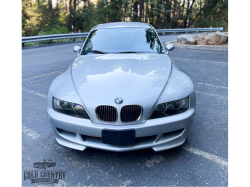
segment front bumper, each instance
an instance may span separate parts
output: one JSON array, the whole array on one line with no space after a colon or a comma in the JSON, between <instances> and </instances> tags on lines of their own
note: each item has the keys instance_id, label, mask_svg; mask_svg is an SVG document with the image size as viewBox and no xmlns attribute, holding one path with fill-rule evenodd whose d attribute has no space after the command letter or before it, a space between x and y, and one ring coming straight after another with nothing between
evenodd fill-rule
<instances>
[{"instance_id":1,"label":"front bumper","mask_svg":"<svg viewBox=\"0 0 250 187\"><path fill-rule=\"evenodd\" d=\"M118 152L138 150L140 149L151 148L156 151L160 151L173 148L182 145L185 141L187 137L194 119L196 106L196 102L195 93L190 95L190 106L189 110L183 113L176 115L163 118L148 120L144 123L140 124L119 126L99 124L95 123L90 120L73 117L63 114L57 112L53 110L52 105L52 96L48 93L47 108L48 116L49 120L54 132L56 140L60 144L70 148L80 150L82 151L88 147ZM119 146L107 144L102 143L102 129L113 129L118 130L131 129L135 129L136 139L136 144L127 146Z\"/></svg>"}]
</instances>

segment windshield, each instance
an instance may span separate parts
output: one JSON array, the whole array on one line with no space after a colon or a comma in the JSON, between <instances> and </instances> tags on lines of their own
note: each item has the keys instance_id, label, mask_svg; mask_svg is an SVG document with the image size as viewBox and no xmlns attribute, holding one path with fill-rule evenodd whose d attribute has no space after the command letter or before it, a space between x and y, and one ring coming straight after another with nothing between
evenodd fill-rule
<instances>
[{"instance_id":1,"label":"windshield","mask_svg":"<svg viewBox=\"0 0 250 187\"><path fill-rule=\"evenodd\" d=\"M153 29L147 28L109 28L105 29L93 30L90 34L84 46L81 54L83 55L91 53L98 53L102 54L109 53L163 53L163 49L159 39L157 35Z\"/></svg>"}]
</instances>

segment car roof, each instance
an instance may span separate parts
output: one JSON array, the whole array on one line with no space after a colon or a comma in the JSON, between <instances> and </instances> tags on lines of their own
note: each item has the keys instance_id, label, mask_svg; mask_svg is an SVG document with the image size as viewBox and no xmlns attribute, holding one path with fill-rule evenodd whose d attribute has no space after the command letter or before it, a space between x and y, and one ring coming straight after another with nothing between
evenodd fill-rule
<instances>
[{"instance_id":1,"label":"car roof","mask_svg":"<svg viewBox=\"0 0 250 187\"><path fill-rule=\"evenodd\" d=\"M100 24L94 27L93 29L109 28L125 27L138 27L147 28L151 28L149 24L141 22L114 22L110 23L106 23Z\"/></svg>"}]
</instances>

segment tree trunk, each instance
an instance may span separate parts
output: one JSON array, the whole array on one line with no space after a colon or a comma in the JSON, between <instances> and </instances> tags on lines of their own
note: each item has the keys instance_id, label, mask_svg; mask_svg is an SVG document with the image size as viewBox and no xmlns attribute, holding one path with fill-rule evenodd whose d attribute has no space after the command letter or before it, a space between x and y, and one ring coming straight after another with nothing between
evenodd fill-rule
<instances>
[{"instance_id":1,"label":"tree trunk","mask_svg":"<svg viewBox=\"0 0 250 187\"><path fill-rule=\"evenodd\" d=\"M52 0L48 0L49 10L52 10Z\"/></svg>"},{"instance_id":2,"label":"tree trunk","mask_svg":"<svg viewBox=\"0 0 250 187\"><path fill-rule=\"evenodd\" d=\"M72 11L72 0L69 1L70 17L70 25L71 23L70 27L72 28L73 22L72 14L73 16ZM72 31L73 33L73 30Z\"/></svg>"},{"instance_id":3,"label":"tree trunk","mask_svg":"<svg viewBox=\"0 0 250 187\"><path fill-rule=\"evenodd\" d=\"M134 6L133 15L133 21L138 21L138 2L136 2L138 1L134 2Z\"/></svg>"},{"instance_id":4,"label":"tree trunk","mask_svg":"<svg viewBox=\"0 0 250 187\"><path fill-rule=\"evenodd\" d=\"M183 0L182 9L182 11L181 16L183 20L184 11L185 7L185 0Z\"/></svg>"},{"instance_id":5,"label":"tree trunk","mask_svg":"<svg viewBox=\"0 0 250 187\"><path fill-rule=\"evenodd\" d=\"M189 13L190 0L188 0L187 8L186 15L184 21L184 23L183 27L186 28L187 26L187 21Z\"/></svg>"},{"instance_id":6,"label":"tree trunk","mask_svg":"<svg viewBox=\"0 0 250 187\"><path fill-rule=\"evenodd\" d=\"M178 24L179 22L178 21L180 18L181 11L181 7L180 2L177 2L177 6L176 17L175 24L175 28L179 27Z\"/></svg>"},{"instance_id":7,"label":"tree trunk","mask_svg":"<svg viewBox=\"0 0 250 187\"><path fill-rule=\"evenodd\" d=\"M177 0L174 0L173 14L173 16L171 22L171 28L175 28L176 23L176 19L177 5Z\"/></svg>"},{"instance_id":8,"label":"tree trunk","mask_svg":"<svg viewBox=\"0 0 250 187\"><path fill-rule=\"evenodd\" d=\"M200 13L202 8L201 7L201 0L200 1ZM200 20L201 18L201 13L200 15Z\"/></svg>"},{"instance_id":9,"label":"tree trunk","mask_svg":"<svg viewBox=\"0 0 250 187\"><path fill-rule=\"evenodd\" d=\"M154 4L153 3L150 4L151 9L150 9L149 20L151 25L153 25L153 20L154 20ZM152 1L151 1L152 2Z\"/></svg>"},{"instance_id":10,"label":"tree trunk","mask_svg":"<svg viewBox=\"0 0 250 187\"><path fill-rule=\"evenodd\" d=\"M171 22L171 7L172 1L171 0L167 0L166 3L165 7L165 11L169 11L165 13L164 22L166 23L164 25L169 28L170 28Z\"/></svg>"},{"instance_id":11,"label":"tree trunk","mask_svg":"<svg viewBox=\"0 0 250 187\"><path fill-rule=\"evenodd\" d=\"M140 14L139 21L142 21L142 17L143 9L144 0L140 0Z\"/></svg>"},{"instance_id":12,"label":"tree trunk","mask_svg":"<svg viewBox=\"0 0 250 187\"><path fill-rule=\"evenodd\" d=\"M189 27L194 23L194 22L199 15L200 14L201 16L201 9L200 12L196 14L195 18L191 21L190 20Z\"/></svg>"},{"instance_id":13,"label":"tree trunk","mask_svg":"<svg viewBox=\"0 0 250 187\"><path fill-rule=\"evenodd\" d=\"M142 4L141 2L142 6L142 21L145 21L145 16L144 18L145 14L145 9L144 2L145 4L144 0L142 0Z\"/></svg>"},{"instance_id":14,"label":"tree trunk","mask_svg":"<svg viewBox=\"0 0 250 187\"><path fill-rule=\"evenodd\" d=\"M59 16L59 4L58 0L56 2L57 15L58 18Z\"/></svg>"},{"instance_id":15,"label":"tree trunk","mask_svg":"<svg viewBox=\"0 0 250 187\"><path fill-rule=\"evenodd\" d=\"M190 7L189 18L189 20L188 27L192 26L190 24L192 17L192 8L196 0L193 0L193 1Z\"/></svg>"},{"instance_id":16,"label":"tree trunk","mask_svg":"<svg viewBox=\"0 0 250 187\"><path fill-rule=\"evenodd\" d=\"M181 15L180 19L183 20L184 20L184 16L185 4L185 0L183 0L182 9ZM183 23L182 21L180 27L183 27Z\"/></svg>"},{"instance_id":17,"label":"tree trunk","mask_svg":"<svg viewBox=\"0 0 250 187\"><path fill-rule=\"evenodd\" d=\"M67 5L67 0L64 0L65 6L65 14L67 14L67 8L68 10Z\"/></svg>"},{"instance_id":18,"label":"tree trunk","mask_svg":"<svg viewBox=\"0 0 250 187\"><path fill-rule=\"evenodd\" d=\"M161 9L160 5L162 4L162 0L158 0L157 3L157 8L156 23L156 27L157 29L161 29Z\"/></svg>"},{"instance_id":19,"label":"tree trunk","mask_svg":"<svg viewBox=\"0 0 250 187\"><path fill-rule=\"evenodd\" d=\"M76 12L76 1L78 0L74 0L74 9Z\"/></svg>"},{"instance_id":20,"label":"tree trunk","mask_svg":"<svg viewBox=\"0 0 250 187\"><path fill-rule=\"evenodd\" d=\"M146 3L146 12L145 19L145 23L148 23L148 10L149 12L148 7L148 0Z\"/></svg>"},{"instance_id":21,"label":"tree trunk","mask_svg":"<svg viewBox=\"0 0 250 187\"><path fill-rule=\"evenodd\" d=\"M125 22L125 17L126 7L124 2L123 9L123 22Z\"/></svg>"}]
</instances>

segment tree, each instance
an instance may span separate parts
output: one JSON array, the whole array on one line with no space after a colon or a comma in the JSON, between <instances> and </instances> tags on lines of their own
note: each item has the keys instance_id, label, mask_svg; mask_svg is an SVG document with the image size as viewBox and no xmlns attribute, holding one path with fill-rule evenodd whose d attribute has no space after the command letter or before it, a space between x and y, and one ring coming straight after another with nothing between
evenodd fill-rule
<instances>
[{"instance_id":1,"label":"tree","mask_svg":"<svg viewBox=\"0 0 250 187\"><path fill-rule=\"evenodd\" d=\"M138 21L138 1L136 1L134 2L133 11L133 19L131 20L135 21Z\"/></svg>"},{"instance_id":2,"label":"tree","mask_svg":"<svg viewBox=\"0 0 250 187\"><path fill-rule=\"evenodd\" d=\"M109 22L132 21L149 23L158 29L161 28L172 28L207 27L218 27L223 26L227 31L228 23L228 0L99 0L95 3L91 0L56 0L56 6L53 7L52 0L22 0L22 32L23 36L27 36L36 35L49 32L56 29L60 31L60 28L66 28L71 32L71 25L74 25L74 31L88 31L97 24Z\"/></svg>"}]
</instances>

